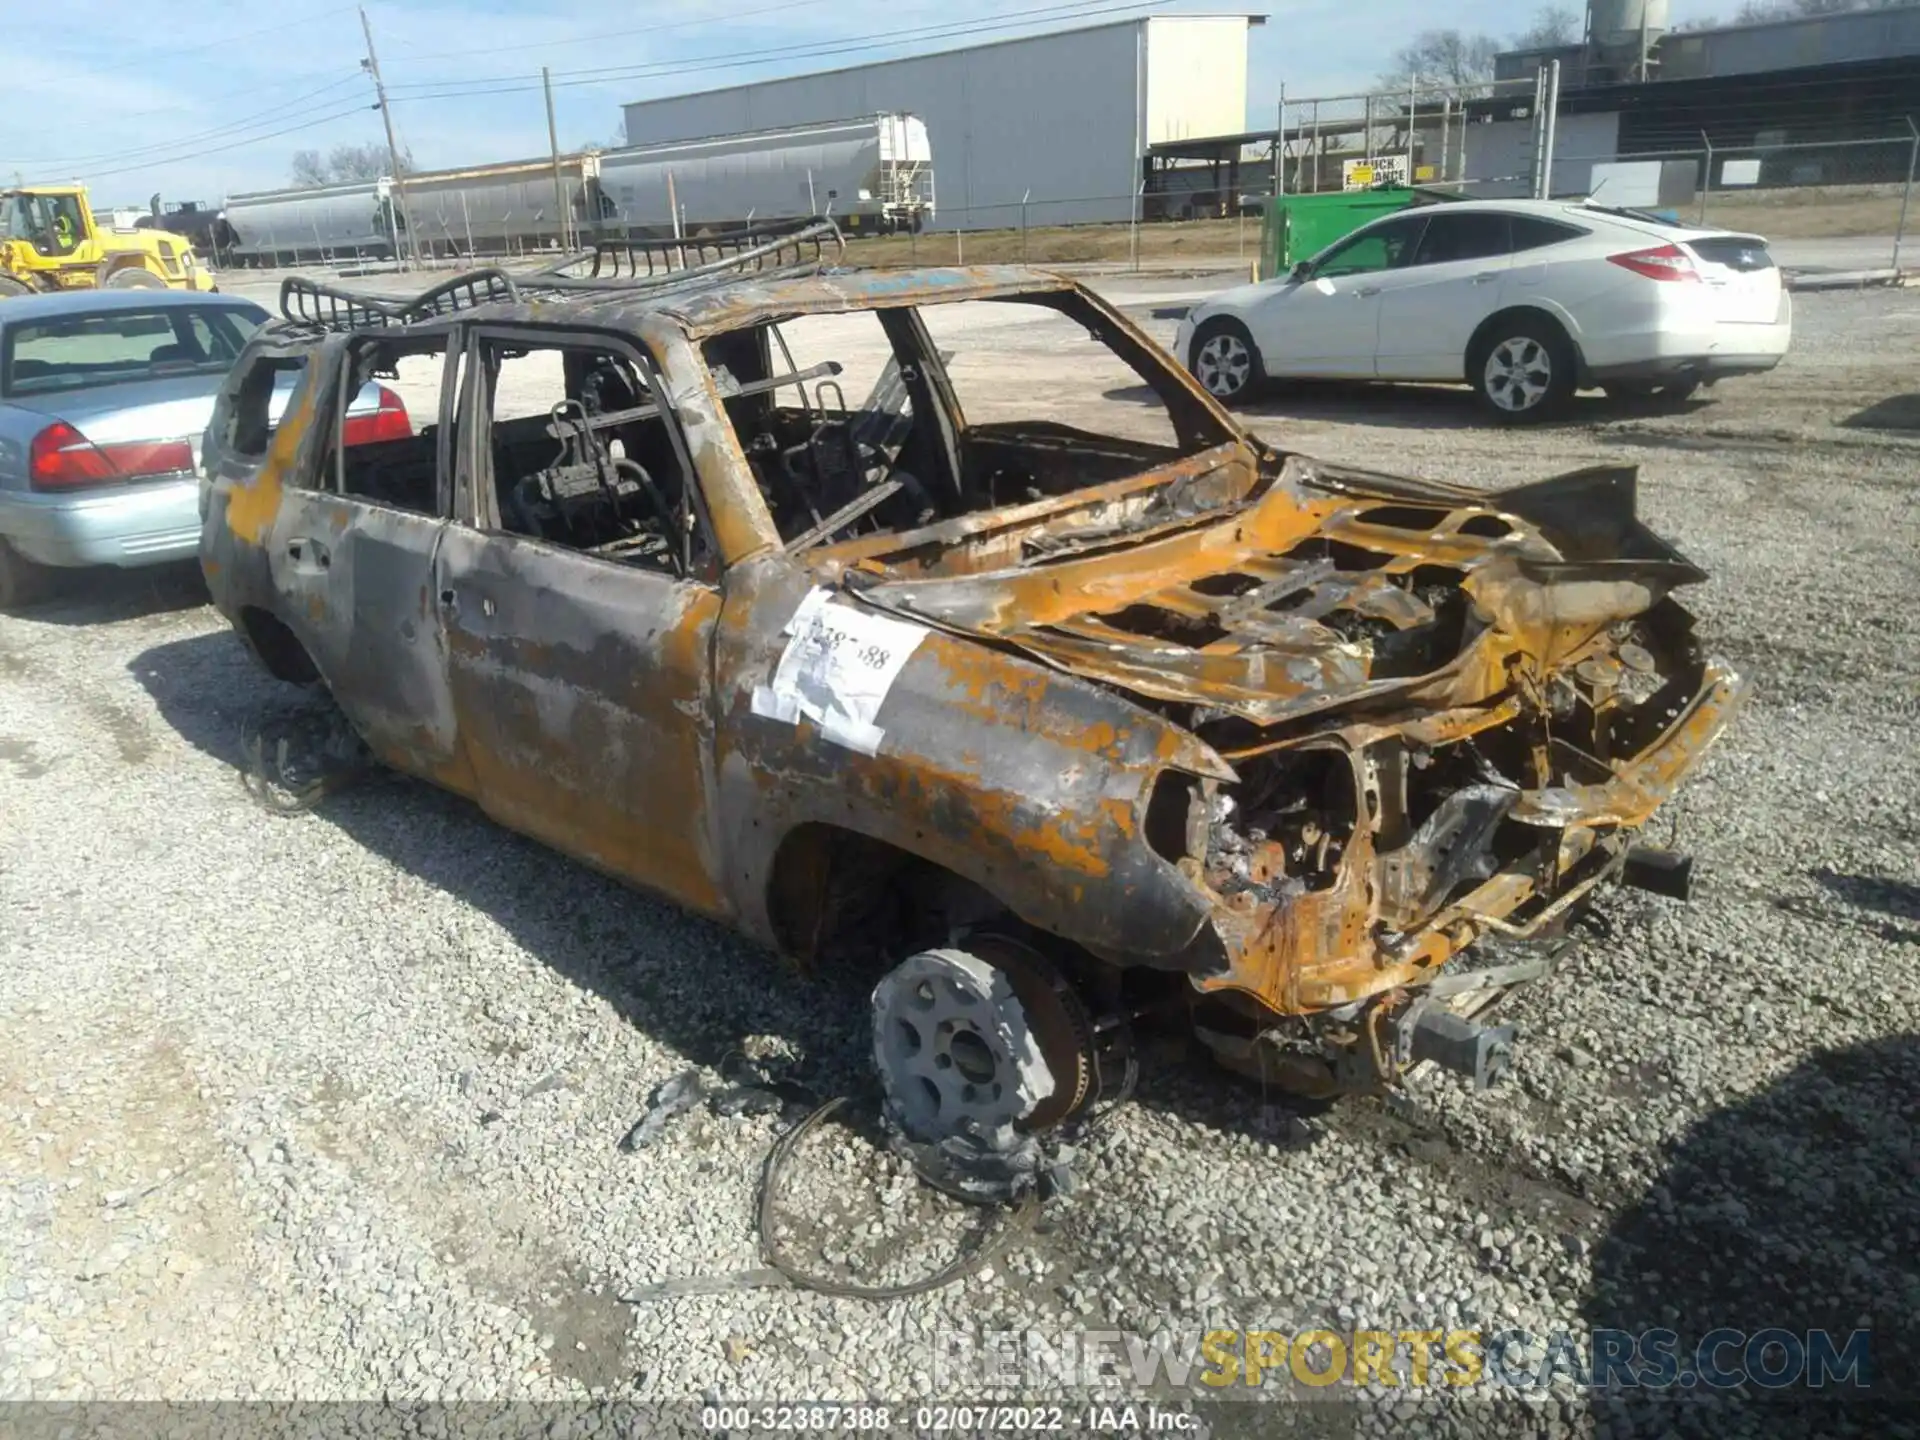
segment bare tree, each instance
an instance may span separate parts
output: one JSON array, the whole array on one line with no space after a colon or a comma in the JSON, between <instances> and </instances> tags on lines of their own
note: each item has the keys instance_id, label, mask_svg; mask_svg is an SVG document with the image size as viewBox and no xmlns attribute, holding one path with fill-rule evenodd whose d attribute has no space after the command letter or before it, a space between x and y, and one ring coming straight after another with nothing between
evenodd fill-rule
<instances>
[{"instance_id":1,"label":"bare tree","mask_svg":"<svg viewBox=\"0 0 1920 1440\"><path fill-rule=\"evenodd\" d=\"M1531 27L1513 38L1513 46L1517 49L1535 49L1575 44L1581 37L1581 17L1571 9L1556 5L1550 5L1538 11Z\"/></svg>"},{"instance_id":2,"label":"bare tree","mask_svg":"<svg viewBox=\"0 0 1920 1440\"><path fill-rule=\"evenodd\" d=\"M334 183L372 180L387 175L393 166L385 146L372 143L358 145L342 145L334 147L328 157L328 168ZM403 173L412 169L410 155L402 153L398 161Z\"/></svg>"},{"instance_id":3,"label":"bare tree","mask_svg":"<svg viewBox=\"0 0 1920 1440\"><path fill-rule=\"evenodd\" d=\"M290 166L290 177L294 185L309 187L326 184L328 180L327 166L318 150L300 150L293 155Z\"/></svg>"},{"instance_id":4,"label":"bare tree","mask_svg":"<svg viewBox=\"0 0 1920 1440\"><path fill-rule=\"evenodd\" d=\"M1382 88L1398 91L1416 79L1427 84L1466 88L1487 83L1493 76L1494 56L1502 49L1499 42L1487 35L1468 35L1454 29L1421 31L1410 44L1394 52L1394 69L1378 77Z\"/></svg>"},{"instance_id":5,"label":"bare tree","mask_svg":"<svg viewBox=\"0 0 1920 1440\"><path fill-rule=\"evenodd\" d=\"M392 167L388 152L382 144L337 145L323 158L318 150L303 150L295 153L290 164L291 179L296 186L312 186L370 181L387 176ZM410 151L402 151L398 161L403 174L411 173L414 167Z\"/></svg>"}]
</instances>

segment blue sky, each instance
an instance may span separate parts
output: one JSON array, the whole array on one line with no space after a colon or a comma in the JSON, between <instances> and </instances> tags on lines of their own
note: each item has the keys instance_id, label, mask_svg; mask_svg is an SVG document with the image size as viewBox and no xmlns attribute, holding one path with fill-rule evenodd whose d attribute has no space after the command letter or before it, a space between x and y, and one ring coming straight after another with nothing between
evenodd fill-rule
<instances>
[{"instance_id":1,"label":"blue sky","mask_svg":"<svg viewBox=\"0 0 1920 1440\"><path fill-rule=\"evenodd\" d=\"M425 169L544 154L548 140L538 74L543 63L555 71L559 138L563 148L612 139L624 101L733 84L1067 26L1067 3L1033 17L1048 0L848 0L831 6L685 0L550 7L536 0L371 0L368 9L402 140ZM156 189L170 199L219 200L225 193L282 185L294 150L381 140L381 126L360 61L364 48L357 12L325 0L170 0L162 28L146 0L89 0L87 24L0 50L0 175L88 180L96 205L142 203ZM1276 0L1267 25L1252 32L1248 99L1251 124L1269 123L1282 82L1291 96L1349 91L1369 85L1401 39L1423 28L1453 26L1508 36L1531 21L1528 0L1489 24L1486 6L1451 0ZM1672 0L1674 20L1701 18L1732 8L1732 0ZM898 33L997 21L1001 28L976 36ZM766 52L855 45L866 47L800 56ZM1154 13L1222 8L1181 0ZM622 68L643 73L613 77L591 72ZM1077 0L1087 7L1121 0Z\"/></svg>"}]
</instances>

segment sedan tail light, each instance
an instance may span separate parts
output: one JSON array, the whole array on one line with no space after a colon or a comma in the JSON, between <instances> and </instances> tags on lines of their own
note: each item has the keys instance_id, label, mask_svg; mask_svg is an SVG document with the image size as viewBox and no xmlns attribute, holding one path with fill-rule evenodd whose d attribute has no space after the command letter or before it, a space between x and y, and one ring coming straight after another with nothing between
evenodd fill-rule
<instances>
[{"instance_id":1,"label":"sedan tail light","mask_svg":"<svg viewBox=\"0 0 1920 1440\"><path fill-rule=\"evenodd\" d=\"M67 490L123 483L143 478L193 472L194 464L191 444L188 440L141 441L96 445L72 425L58 421L37 433L30 445L29 478L35 490Z\"/></svg>"},{"instance_id":2,"label":"sedan tail light","mask_svg":"<svg viewBox=\"0 0 1920 1440\"><path fill-rule=\"evenodd\" d=\"M343 443L349 447L392 440L412 439L413 433L411 421L402 399L392 389L377 385L378 405L376 410L347 414L343 427Z\"/></svg>"},{"instance_id":3,"label":"sedan tail light","mask_svg":"<svg viewBox=\"0 0 1920 1440\"><path fill-rule=\"evenodd\" d=\"M1647 278L1658 281L1699 281L1701 277L1690 256L1676 245L1669 244L1608 256L1609 262Z\"/></svg>"}]
</instances>

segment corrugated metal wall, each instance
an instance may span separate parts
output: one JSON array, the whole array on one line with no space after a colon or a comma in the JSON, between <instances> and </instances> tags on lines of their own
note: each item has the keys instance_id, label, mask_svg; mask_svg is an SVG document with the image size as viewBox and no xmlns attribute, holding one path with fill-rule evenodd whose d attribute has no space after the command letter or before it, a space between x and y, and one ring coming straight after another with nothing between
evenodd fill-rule
<instances>
[{"instance_id":1,"label":"corrugated metal wall","mask_svg":"<svg viewBox=\"0 0 1920 1440\"><path fill-rule=\"evenodd\" d=\"M1822 15L1801 20L1668 35L1659 48L1660 78L1669 80L1734 75L1920 54L1920 5Z\"/></svg>"},{"instance_id":2,"label":"corrugated metal wall","mask_svg":"<svg viewBox=\"0 0 1920 1440\"><path fill-rule=\"evenodd\" d=\"M1533 157L1533 121L1527 120L1469 124L1465 128L1463 168L1467 196L1474 199L1520 198L1529 195ZM1616 112L1560 115L1556 123L1552 180L1554 194L1578 193L1589 189L1592 164L1598 160L1612 160L1619 152L1620 115Z\"/></svg>"},{"instance_id":3,"label":"corrugated metal wall","mask_svg":"<svg viewBox=\"0 0 1920 1440\"><path fill-rule=\"evenodd\" d=\"M678 97L640 102L624 107L629 144L681 140L896 111L914 114L926 122L932 149L939 228L990 229L1019 225L1022 193L1031 193L1026 222L1037 225L1128 219L1146 139L1144 48L1149 27L1180 26L1179 20L1133 21ZM1244 107L1246 41L1244 20L1220 30L1216 20L1201 21L1235 43L1218 45L1221 74L1231 75ZM1178 84L1162 113L1178 123L1180 94L1204 96L1208 90L1189 79Z\"/></svg>"}]
</instances>

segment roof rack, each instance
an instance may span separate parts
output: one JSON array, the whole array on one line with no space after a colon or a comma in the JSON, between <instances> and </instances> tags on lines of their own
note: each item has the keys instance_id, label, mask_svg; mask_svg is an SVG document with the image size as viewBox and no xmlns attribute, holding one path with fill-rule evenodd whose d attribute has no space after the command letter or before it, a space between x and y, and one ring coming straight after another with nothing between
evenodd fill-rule
<instances>
[{"instance_id":1,"label":"roof rack","mask_svg":"<svg viewBox=\"0 0 1920 1440\"><path fill-rule=\"evenodd\" d=\"M525 299L657 294L701 287L744 275L772 278L810 274L841 262L845 241L831 218L816 217L790 224L672 240L604 240L535 272L512 275L494 266L464 273L411 297L357 291L296 276L285 279L281 289L281 313L290 323L341 332L411 324L494 303L516 303Z\"/></svg>"},{"instance_id":2,"label":"roof rack","mask_svg":"<svg viewBox=\"0 0 1920 1440\"><path fill-rule=\"evenodd\" d=\"M282 316L295 323L330 330L353 330L410 324L486 304L518 301L522 294L513 277L495 267L464 273L411 297L385 295L356 291L296 276L284 280L281 289Z\"/></svg>"},{"instance_id":3,"label":"roof rack","mask_svg":"<svg viewBox=\"0 0 1920 1440\"><path fill-rule=\"evenodd\" d=\"M523 287L568 291L646 289L684 284L737 274L811 270L839 263L844 258L844 240L835 222L823 216L795 223L676 239L605 241L522 279Z\"/></svg>"}]
</instances>

